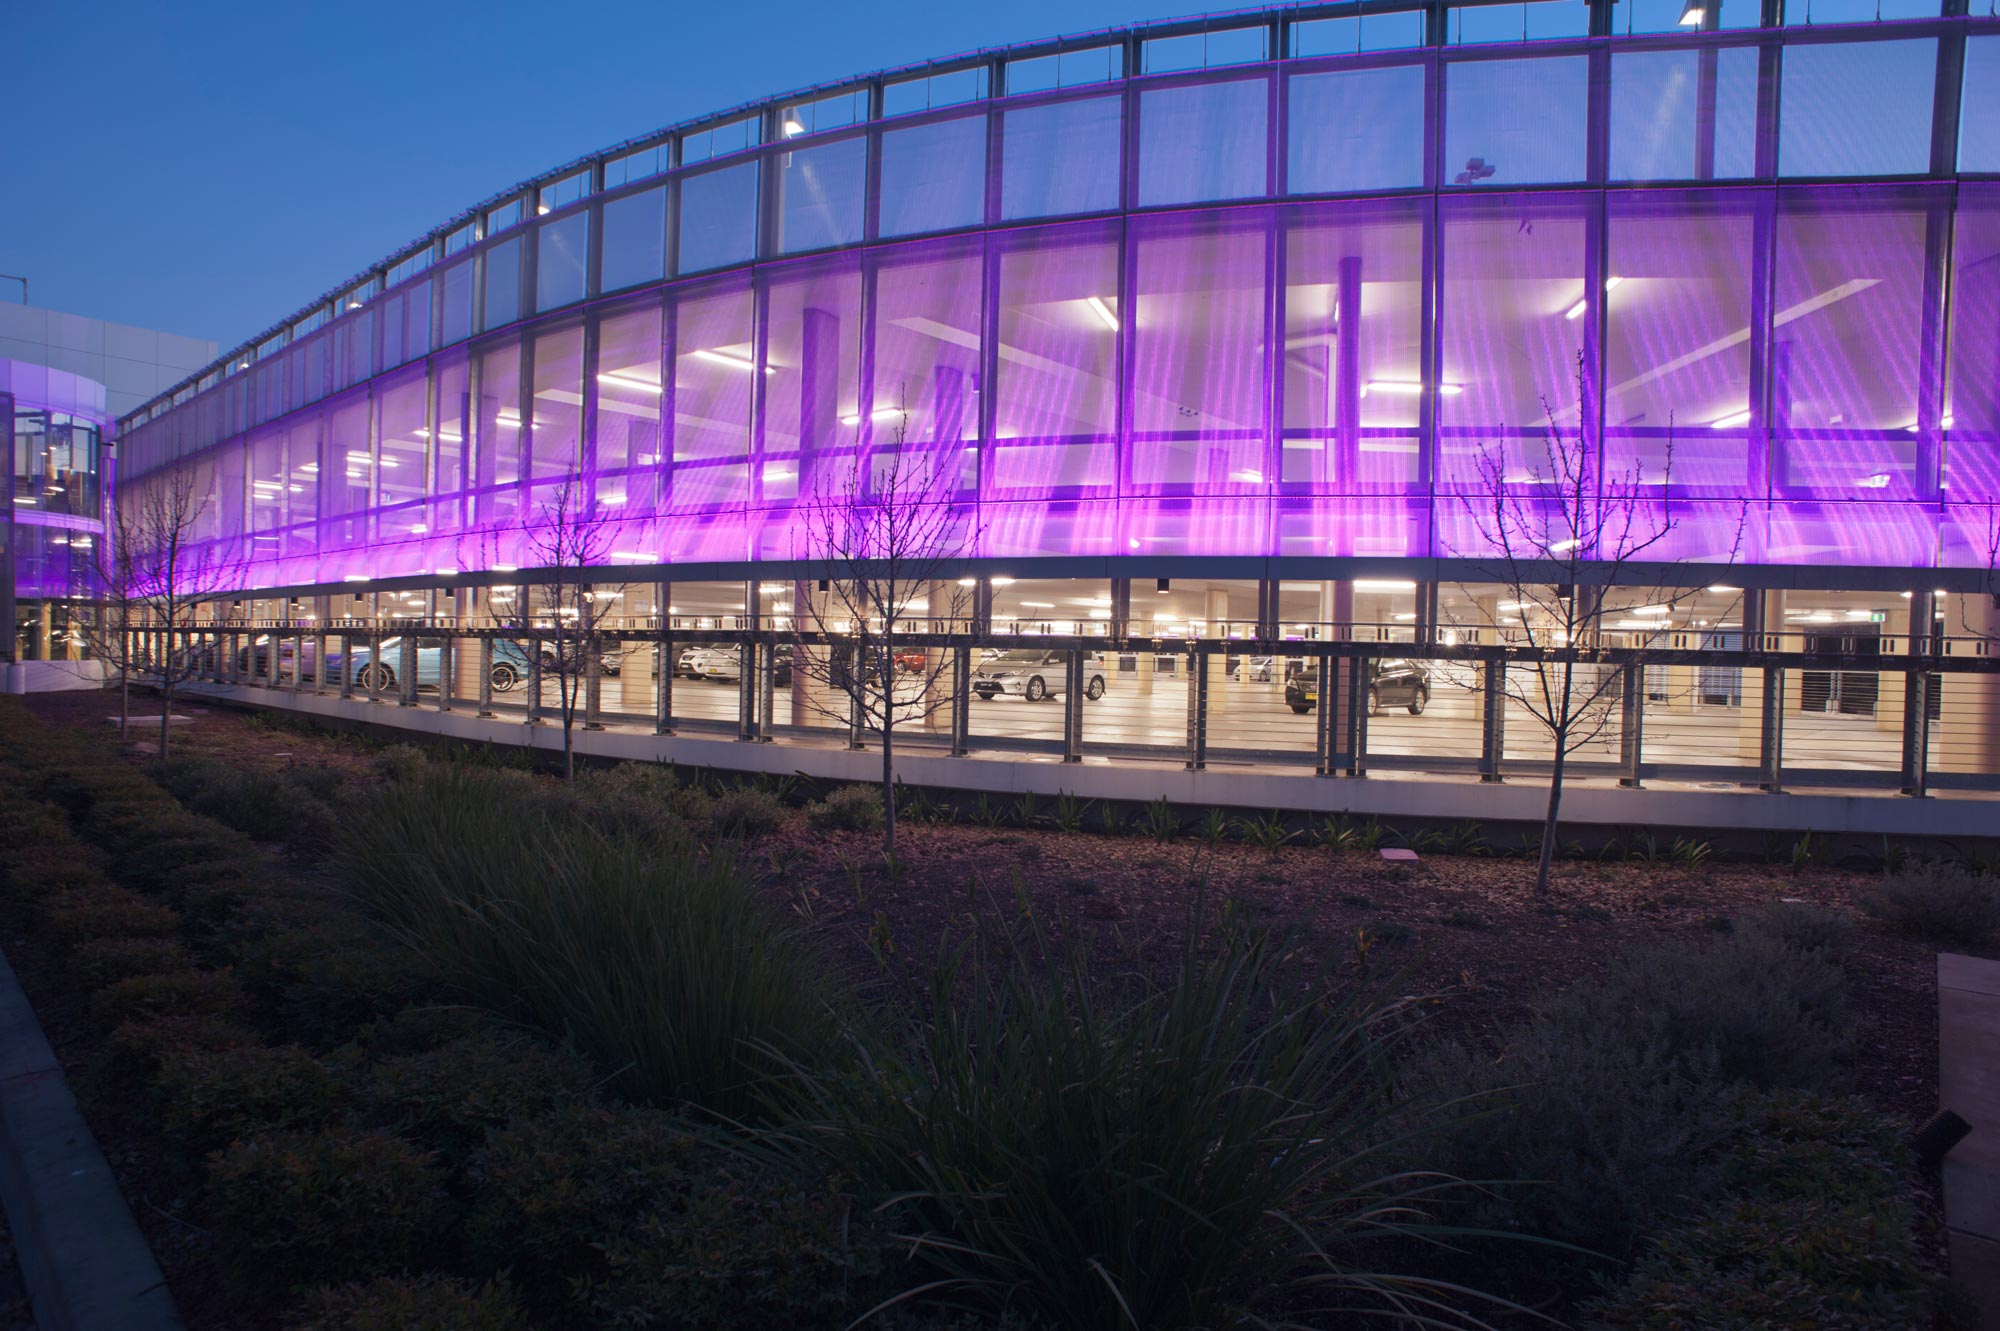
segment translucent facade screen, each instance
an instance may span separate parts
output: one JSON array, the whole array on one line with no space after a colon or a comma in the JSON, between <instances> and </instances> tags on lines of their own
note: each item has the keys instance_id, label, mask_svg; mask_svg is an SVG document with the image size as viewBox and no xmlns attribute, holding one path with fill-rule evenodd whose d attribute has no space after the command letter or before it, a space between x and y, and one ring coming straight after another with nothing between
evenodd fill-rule
<instances>
[{"instance_id":1,"label":"translucent facade screen","mask_svg":"<svg viewBox=\"0 0 2000 1331\"><path fill-rule=\"evenodd\" d=\"M1425 67L1408 65L1301 75L1289 79L1288 191L1295 194L1413 188L1424 184Z\"/></svg>"},{"instance_id":2,"label":"translucent facade screen","mask_svg":"<svg viewBox=\"0 0 2000 1331\"><path fill-rule=\"evenodd\" d=\"M1137 201L1142 206L1254 197L1267 193L1267 132L1269 85L1264 77L1148 90L1141 94Z\"/></svg>"},{"instance_id":3,"label":"translucent facade screen","mask_svg":"<svg viewBox=\"0 0 2000 1331\"><path fill-rule=\"evenodd\" d=\"M1445 66L1445 128L1440 182L1492 187L1529 183L1556 183L1583 180L1586 171L1588 58L1582 55L1550 58L1458 61Z\"/></svg>"},{"instance_id":4,"label":"translucent facade screen","mask_svg":"<svg viewBox=\"0 0 2000 1331\"><path fill-rule=\"evenodd\" d=\"M1758 52L1753 46L1717 50L1613 53L1610 117L1610 177L1615 180L1682 180L1743 178L1754 175L1758 66Z\"/></svg>"},{"instance_id":5,"label":"translucent facade screen","mask_svg":"<svg viewBox=\"0 0 2000 1331\"><path fill-rule=\"evenodd\" d=\"M986 116L981 115L886 131L881 138L881 173L878 233L884 236L909 235L975 225L985 218L986 150Z\"/></svg>"},{"instance_id":6,"label":"translucent facade screen","mask_svg":"<svg viewBox=\"0 0 2000 1331\"><path fill-rule=\"evenodd\" d=\"M1002 149L1001 216L1009 220L1115 210L1120 204L1122 105L1118 97L1099 97L1010 110L1001 115Z\"/></svg>"}]
</instances>

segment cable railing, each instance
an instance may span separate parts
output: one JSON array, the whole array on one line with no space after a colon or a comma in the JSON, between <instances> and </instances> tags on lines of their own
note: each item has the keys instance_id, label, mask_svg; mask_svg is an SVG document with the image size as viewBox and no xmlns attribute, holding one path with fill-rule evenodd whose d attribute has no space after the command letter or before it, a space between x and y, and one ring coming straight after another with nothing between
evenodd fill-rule
<instances>
[{"instance_id":1,"label":"cable railing","mask_svg":"<svg viewBox=\"0 0 2000 1331\"><path fill-rule=\"evenodd\" d=\"M2000 659L1983 638L1887 636L1784 632L1744 635L1742 647L1703 645L1701 633L1602 634L1575 646L1520 641L1522 633L1359 624L1288 625L1316 636L1257 637L1255 626L1212 625L1203 636L1163 638L1115 633L1105 622L1068 623L1073 632L1020 634L962 618L912 620L889 641L879 636L673 615L610 617L585 634L470 617L268 621L134 632L132 658L141 677L162 661L200 687L235 689L277 706L302 693L545 723L558 712L565 688L584 724L865 748L880 736L853 699L855 679L896 701L899 743L960 756L1031 754L1075 763L1090 760L1255 765L1311 775L1357 777L1388 770L1470 776L1490 782L1547 772L1564 717L1566 764L1581 776L1774 792L1803 786L1926 794L1933 790L2000 791ZM1554 702L1565 677L1586 702L1566 712Z\"/></svg>"}]
</instances>

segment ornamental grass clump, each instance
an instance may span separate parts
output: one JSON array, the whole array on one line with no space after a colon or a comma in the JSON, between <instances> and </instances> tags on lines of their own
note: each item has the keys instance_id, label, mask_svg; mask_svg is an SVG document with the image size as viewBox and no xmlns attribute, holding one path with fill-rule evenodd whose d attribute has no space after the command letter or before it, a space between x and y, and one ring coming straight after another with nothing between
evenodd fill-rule
<instances>
[{"instance_id":1,"label":"ornamental grass clump","mask_svg":"<svg viewBox=\"0 0 2000 1331\"><path fill-rule=\"evenodd\" d=\"M2000 881L1953 864L1925 863L1890 876L1860 897L1863 910L1899 933L1934 946L1980 946L1992 942L2000 929Z\"/></svg>"},{"instance_id":2,"label":"ornamental grass clump","mask_svg":"<svg viewBox=\"0 0 2000 1331\"><path fill-rule=\"evenodd\" d=\"M440 978L472 1001L572 1044L613 1075L620 1091L643 1102L691 1104L724 1116L746 1113L771 1049L797 1054L828 1047L834 1020L821 971L805 940L755 899L753 875L723 847L704 854L687 835L667 830L616 833L553 814L509 776L433 763L430 769L363 802L337 850L337 869L367 907L397 936L426 958Z\"/></svg>"},{"instance_id":3,"label":"ornamental grass clump","mask_svg":"<svg viewBox=\"0 0 2000 1331\"><path fill-rule=\"evenodd\" d=\"M1106 974L1077 937L1054 941L1023 907L1021 926L1001 940L976 939L935 966L906 1028L862 1041L851 1066L831 1073L798 1066L782 1086L794 1121L786 1137L878 1197L884 1217L925 1270L915 1287L1052 1327L1161 1329L1221 1325L1278 1300L1291 1318L1366 1312L1414 1325L1467 1326L1481 1296L1402 1267L1413 1246L1383 1240L1442 1239L1449 1232L1431 1222L1432 1200L1458 1186L1437 1174L1387 1167L1384 1147L1422 1136L1426 1111L1391 1103L1389 1070L1420 1002L1395 996L1400 976L1375 989L1331 983L1284 940L1226 912L1218 929L1191 917L1186 942L1173 965Z\"/></svg>"}]
</instances>

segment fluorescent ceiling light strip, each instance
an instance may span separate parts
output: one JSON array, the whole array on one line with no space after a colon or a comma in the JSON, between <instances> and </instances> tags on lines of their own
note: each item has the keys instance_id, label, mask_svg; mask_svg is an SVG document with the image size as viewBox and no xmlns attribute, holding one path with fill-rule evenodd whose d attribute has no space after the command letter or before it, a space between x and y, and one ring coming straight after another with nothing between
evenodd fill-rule
<instances>
[{"instance_id":1,"label":"fluorescent ceiling light strip","mask_svg":"<svg viewBox=\"0 0 2000 1331\"><path fill-rule=\"evenodd\" d=\"M1102 299L1094 294L1086 298L1086 302L1107 326L1111 331L1118 332L1120 325L1116 316Z\"/></svg>"}]
</instances>

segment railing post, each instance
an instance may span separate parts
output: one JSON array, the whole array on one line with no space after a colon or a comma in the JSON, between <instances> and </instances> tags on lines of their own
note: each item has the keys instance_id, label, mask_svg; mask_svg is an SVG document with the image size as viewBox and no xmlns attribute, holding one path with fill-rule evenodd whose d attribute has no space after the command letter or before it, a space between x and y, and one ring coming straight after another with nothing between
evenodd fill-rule
<instances>
[{"instance_id":1,"label":"railing post","mask_svg":"<svg viewBox=\"0 0 2000 1331\"><path fill-rule=\"evenodd\" d=\"M1317 658L1318 682L1313 717L1315 730L1316 774L1322 776L1339 775L1337 718L1341 712L1335 700L1339 674L1339 661L1330 651L1321 651Z\"/></svg>"},{"instance_id":2,"label":"railing post","mask_svg":"<svg viewBox=\"0 0 2000 1331\"><path fill-rule=\"evenodd\" d=\"M478 643L476 666L478 677L478 717L489 718L495 715L493 708L493 639L489 636L482 636L477 639Z\"/></svg>"},{"instance_id":3,"label":"railing post","mask_svg":"<svg viewBox=\"0 0 2000 1331\"><path fill-rule=\"evenodd\" d=\"M303 691L306 653L306 636L302 628L291 635L294 655L291 688L295 696Z\"/></svg>"},{"instance_id":4,"label":"railing post","mask_svg":"<svg viewBox=\"0 0 2000 1331\"><path fill-rule=\"evenodd\" d=\"M530 725L538 725L543 723L542 678L542 664L540 646L532 637L525 640L525 653L528 669L528 685L526 703L526 722Z\"/></svg>"},{"instance_id":5,"label":"railing post","mask_svg":"<svg viewBox=\"0 0 2000 1331\"><path fill-rule=\"evenodd\" d=\"M1373 657L1356 657L1350 661L1345 671L1347 708L1344 745L1345 753L1344 775L1357 778L1365 776L1368 720L1368 680Z\"/></svg>"},{"instance_id":6,"label":"railing post","mask_svg":"<svg viewBox=\"0 0 2000 1331\"><path fill-rule=\"evenodd\" d=\"M382 640L379 632L371 632L368 637L369 653L369 674L366 688L367 700L371 703L381 703L382 668Z\"/></svg>"},{"instance_id":7,"label":"railing post","mask_svg":"<svg viewBox=\"0 0 2000 1331\"><path fill-rule=\"evenodd\" d=\"M269 688L275 691L281 687L282 679L282 661L283 637L275 628L267 634L267 655L265 677Z\"/></svg>"},{"instance_id":8,"label":"railing post","mask_svg":"<svg viewBox=\"0 0 2000 1331\"><path fill-rule=\"evenodd\" d=\"M397 706L402 707L415 707L417 700L417 678L419 655L418 643L414 630L403 633L400 645L400 661Z\"/></svg>"},{"instance_id":9,"label":"railing post","mask_svg":"<svg viewBox=\"0 0 2000 1331\"><path fill-rule=\"evenodd\" d=\"M1764 670L1760 736L1759 788L1765 792L1777 793L1783 790L1782 769L1783 701L1785 672L1783 668L1771 667Z\"/></svg>"},{"instance_id":10,"label":"railing post","mask_svg":"<svg viewBox=\"0 0 2000 1331\"><path fill-rule=\"evenodd\" d=\"M1903 722L1900 794L1915 798L1926 798L1929 760L1929 698L1935 677L1927 673L1912 670L1906 676Z\"/></svg>"},{"instance_id":11,"label":"railing post","mask_svg":"<svg viewBox=\"0 0 2000 1331\"><path fill-rule=\"evenodd\" d=\"M951 756L966 756L969 752L971 648L967 646L957 646L952 649L954 654L951 708Z\"/></svg>"},{"instance_id":12,"label":"railing post","mask_svg":"<svg viewBox=\"0 0 2000 1331\"><path fill-rule=\"evenodd\" d=\"M758 719L757 706L759 699L756 676L757 663L760 655L754 637L741 642L738 648L739 664L738 692L739 696L738 742L755 742L758 736Z\"/></svg>"},{"instance_id":13,"label":"railing post","mask_svg":"<svg viewBox=\"0 0 2000 1331\"><path fill-rule=\"evenodd\" d=\"M1210 654L1196 645L1190 647L1188 661L1187 770L1205 770L1207 749L1208 695Z\"/></svg>"},{"instance_id":14,"label":"railing post","mask_svg":"<svg viewBox=\"0 0 2000 1331\"><path fill-rule=\"evenodd\" d=\"M1503 765L1505 726L1505 680L1506 664L1504 656L1496 653L1485 660L1483 666L1481 745L1479 772L1482 783L1498 783L1504 780Z\"/></svg>"},{"instance_id":15,"label":"railing post","mask_svg":"<svg viewBox=\"0 0 2000 1331\"><path fill-rule=\"evenodd\" d=\"M775 703L775 687L776 639L774 635L764 643L757 679L759 716L761 720L758 736L759 742L767 743L775 742L772 731Z\"/></svg>"},{"instance_id":16,"label":"railing post","mask_svg":"<svg viewBox=\"0 0 2000 1331\"><path fill-rule=\"evenodd\" d=\"M1628 662L1621 666L1621 771L1619 786L1638 789L1642 783L1643 727L1644 703L1643 691L1644 669L1636 662Z\"/></svg>"},{"instance_id":17,"label":"railing post","mask_svg":"<svg viewBox=\"0 0 2000 1331\"><path fill-rule=\"evenodd\" d=\"M588 640L583 644L585 648L584 673L584 729L594 731L603 729L601 699L602 690L601 649L594 641Z\"/></svg>"},{"instance_id":18,"label":"railing post","mask_svg":"<svg viewBox=\"0 0 2000 1331\"><path fill-rule=\"evenodd\" d=\"M313 692L316 697L325 693L328 647L329 637L324 632L314 635L313 682Z\"/></svg>"},{"instance_id":19,"label":"railing post","mask_svg":"<svg viewBox=\"0 0 2000 1331\"><path fill-rule=\"evenodd\" d=\"M340 664L339 697L347 701L353 697L354 674L353 651L354 635L344 632L340 637L342 648L340 655Z\"/></svg>"},{"instance_id":20,"label":"railing post","mask_svg":"<svg viewBox=\"0 0 2000 1331\"><path fill-rule=\"evenodd\" d=\"M863 699L867 685L863 672L864 666L862 649L858 644L846 649L849 686L849 731L847 747L851 750L863 749L864 719Z\"/></svg>"},{"instance_id":21,"label":"railing post","mask_svg":"<svg viewBox=\"0 0 2000 1331\"><path fill-rule=\"evenodd\" d=\"M1065 656L1064 740L1062 761L1067 764L1082 762L1084 666L1084 654L1081 648L1071 648Z\"/></svg>"},{"instance_id":22,"label":"railing post","mask_svg":"<svg viewBox=\"0 0 2000 1331\"><path fill-rule=\"evenodd\" d=\"M671 632L663 628L658 641L658 660L656 678L655 721L655 734L663 736L672 735L672 700L676 659L676 655ZM667 622L663 615L661 623Z\"/></svg>"},{"instance_id":23,"label":"railing post","mask_svg":"<svg viewBox=\"0 0 2000 1331\"><path fill-rule=\"evenodd\" d=\"M441 714L453 711L456 665L455 638L448 631L439 641L437 696L437 709Z\"/></svg>"}]
</instances>

